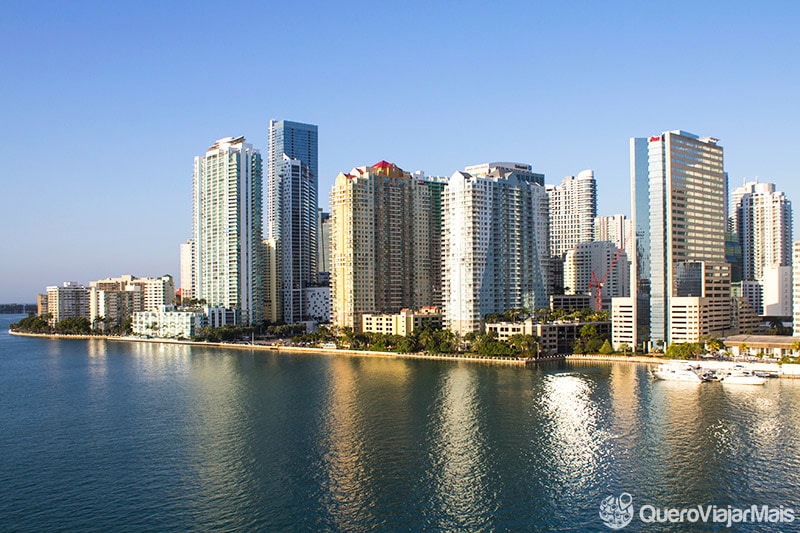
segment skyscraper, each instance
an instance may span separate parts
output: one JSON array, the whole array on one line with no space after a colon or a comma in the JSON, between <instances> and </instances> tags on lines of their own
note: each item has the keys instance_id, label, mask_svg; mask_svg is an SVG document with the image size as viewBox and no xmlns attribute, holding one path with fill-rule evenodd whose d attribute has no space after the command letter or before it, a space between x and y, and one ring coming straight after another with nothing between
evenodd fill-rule
<instances>
[{"instance_id":1,"label":"skyscraper","mask_svg":"<svg viewBox=\"0 0 800 533\"><path fill-rule=\"evenodd\" d=\"M317 126L287 121L270 120L269 136L267 222L268 226L267 238L279 242L280 257L275 272L280 276L278 283L269 284L280 287L283 320L289 323L299 322L307 318L303 303L303 294L306 288L316 285L317 281L319 245L318 212L318 173Z\"/></svg>"},{"instance_id":2,"label":"skyscraper","mask_svg":"<svg viewBox=\"0 0 800 533\"><path fill-rule=\"evenodd\" d=\"M597 206L596 183L592 170L583 170L576 176L565 177L559 186L548 186L547 191L549 196L550 214L550 252L553 257L560 258L579 243L594 241L594 222L597 215Z\"/></svg>"},{"instance_id":3,"label":"skyscraper","mask_svg":"<svg viewBox=\"0 0 800 533\"><path fill-rule=\"evenodd\" d=\"M517 175L512 171L496 169L484 176L475 176L465 172L457 172L452 175L443 193L443 284L442 288L445 326L460 334L481 331L485 315L517 308L539 308L547 306L547 297L541 271L537 241L537 221L535 215L540 185Z\"/></svg>"},{"instance_id":4,"label":"skyscraper","mask_svg":"<svg viewBox=\"0 0 800 533\"><path fill-rule=\"evenodd\" d=\"M242 137L228 137L216 141L203 156L194 157L194 183L193 222L195 298L205 300L210 305L239 310L241 322L248 325L261 323L263 310L261 251L262 246L262 163L260 154Z\"/></svg>"},{"instance_id":5,"label":"skyscraper","mask_svg":"<svg viewBox=\"0 0 800 533\"><path fill-rule=\"evenodd\" d=\"M642 161L647 161L647 180L649 225L645 238L649 243L647 257L639 258L637 276L648 275L642 264L649 265L650 305L650 340L657 345L667 345L673 342L695 342L704 336L720 336L730 326L730 267L725 260L725 214L726 178L723 166L723 150L716 139L708 137L703 138L677 129L643 139L632 140L632 181L634 185L634 219L638 240L642 213L638 212L644 181Z\"/></svg>"},{"instance_id":6,"label":"skyscraper","mask_svg":"<svg viewBox=\"0 0 800 533\"><path fill-rule=\"evenodd\" d=\"M750 301L756 312L762 315L777 316L788 316L791 312L791 295L787 287L787 279L791 278L792 252L792 216L791 203L783 193L775 190L775 185L771 183L760 183L756 181L747 183L733 191L733 228L739 239L742 262L742 279L748 282L755 282L759 284L764 299L760 302Z\"/></svg>"},{"instance_id":7,"label":"skyscraper","mask_svg":"<svg viewBox=\"0 0 800 533\"><path fill-rule=\"evenodd\" d=\"M366 313L398 313L404 308L418 308L429 305L432 299L430 253L430 190L424 183L391 163L382 161L372 166L354 168L350 173L338 175L331 193L331 279L332 321L334 325L361 330L361 316Z\"/></svg>"},{"instance_id":8,"label":"skyscraper","mask_svg":"<svg viewBox=\"0 0 800 533\"><path fill-rule=\"evenodd\" d=\"M765 267L772 265L779 266L788 266L792 264L792 214L791 203L783 192L776 191L773 183L750 182L734 191L736 228L741 243L743 260L743 279L761 279Z\"/></svg>"}]
</instances>

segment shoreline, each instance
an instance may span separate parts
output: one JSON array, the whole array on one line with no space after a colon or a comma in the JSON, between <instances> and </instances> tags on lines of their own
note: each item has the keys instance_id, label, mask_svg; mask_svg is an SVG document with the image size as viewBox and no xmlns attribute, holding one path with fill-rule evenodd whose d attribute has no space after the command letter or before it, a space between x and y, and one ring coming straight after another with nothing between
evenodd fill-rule
<instances>
[{"instance_id":1,"label":"shoreline","mask_svg":"<svg viewBox=\"0 0 800 533\"><path fill-rule=\"evenodd\" d=\"M378 357L404 359L417 359L462 361L520 366L564 360L564 356L537 359L510 357L485 357L473 354L456 355L452 354L406 353L342 349L336 349L258 344L216 343L184 340L110 336L106 335L81 335L47 334L17 332L9 330L9 334L15 336L47 339L70 340L104 340L118 342L137 342L195 346L200 347L233 349L283 353L299 353L325 355L343 355L353 357Z\"/></svg>"},{"instance_id":2,"label":"shoreline","mask_svg":"<svg viewBox=\"0 0 800 533\"><path fill-rule=\"evenodd\" d=\"M449 354L405 353L341 349L318 348L260 344L215 343L183 340L109 336L105 335L72 335L27 333L8 330L9 335L24 337L66 340L104 340L116 342L128 342L184 345L202 347L258 351L289 354L293 353L325 355L342 355L352 357L379 357L401 359L421 359L447 361L460 361L489 364L498 364L524 367L537 364L561 361L572 362L601 362L658 365L675 361L683 361L687 363L700 363L704 366L716 369L732 367L737 364L743 364L753 371L769 372L781 378L800 379L800 364L761 363L757 362L738 363L729 361L689 360L668 359L663 357L636 355L632 356L618 355L589 354L583 355L574 354L537 359L510 357L487 357L474 354Z\"/></svg>"}]
</instances>

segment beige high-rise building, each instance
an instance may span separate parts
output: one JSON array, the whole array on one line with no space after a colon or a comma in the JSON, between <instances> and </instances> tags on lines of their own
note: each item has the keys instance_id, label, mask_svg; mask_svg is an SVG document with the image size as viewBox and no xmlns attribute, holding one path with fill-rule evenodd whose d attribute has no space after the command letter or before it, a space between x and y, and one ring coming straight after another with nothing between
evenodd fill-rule
<instances>
[{"instance_id":1,"label":"beige high-rise building","mask_svg":"<svg viewBox=\"0 0 800 533\"><path fill-rule=\"evenodd\" d=\"M47 311L50 316L50 325L54 325L63 320L71 318L84 317L89 319L90 315L89 310L89 289L86 287L75 282L65 282L60 286L47 286Z\"/></svg>"},{"instance_id":2,"label":"beige high-rise building","mask_svg":"<svg viewBox=\"0 0 800 533\"><path fill-rule=\"evenodd\" d=\"M430 190L424 183L391 163L382 161L372 166L354 168L350 173L338 175L331 193L331 275L332 324L341 327L350 327L357 331L361 329L362 315L366 313L398 313L404 308L419 308L432 304L432 283L429 241L430 237Z\"/></svg>"}]
</instances>

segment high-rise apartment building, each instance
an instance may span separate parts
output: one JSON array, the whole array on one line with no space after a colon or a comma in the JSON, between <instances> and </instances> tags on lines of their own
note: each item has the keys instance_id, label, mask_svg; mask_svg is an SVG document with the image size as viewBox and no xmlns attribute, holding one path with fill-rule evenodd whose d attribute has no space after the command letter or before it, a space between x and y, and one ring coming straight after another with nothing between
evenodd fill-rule
<instances>
[{"instance_id":1,"label":"high-rise apartment building","mask_svg":"<svg viewBox=\"0 0 800 533\"><path fill-rule=\"evenodd\" d=\"M443 237L443 284L442 288L445 326L459 334L481 331L486 313L499 313L516 308L541 308L547 306L547 295L541 271L537 233L536 211L542 186L511 171L497 168L485 175L476 176L466 172L457 172L452 175L443 193L442 213Z\"/></svg>"},{"instance_id":2,"label":"high-rise apartment building","mask_svg":"<svg viewBox=\"0 0 800 533\"><path fill-rule=\"evenodd\" d=\"M501 176L508 178L512 176L517 180L534 185L530 190L533 195L533 219L536 242L540 265L540 270L546 293L551 295L551 287L555 281L552 265L555 263L550 260L550 199L545 183L545 174L532 171L532 165L524 163L504 162L493 162L469 166L464 169L466 173L476 177ZM558 293L562 285L561 268L558 266ZM558 263L562 262L559 257Z\"/></svg>"},{"instance_id":3,"label":"high-rise apartment building","mask_svg":"<svg viewBox=\"0 0 800 533\"><path fill-rule=\"evenodd\" d=\"M181 300L184 302L195 299L194 262L194 241L190 239L180 245L180 280Z\"/></svg>"},{"instance_id":4,"label":"high-rise apartment building","mask_svg":"<svg viewBox=\"0 0 800 533\"><path fill-rule=\"evenodd\" d=\"M427 176L421 171L417 171L412 174L416 179L421 181L428 187L430 194L429 239L431 274L432 306L441 308L442 303L442 195L448 178L436 176Z\"/></svg>"},{"instance_id":5,"label":"high-rise apartment building","mask_svg":"<svg viewBox=\"0 0 800 533\"><path fill-rule=\"evenodd\" d=\"M590 242L594 240L594 226L597 213L597 203L596 182L592 170L583 170L576 176L565 177L559 186L547 186L547 192L549 196L550 255L557 258L563 258L564 254L581 242Z\"/></svg>"},{"instance_id":6,"label":"high-rise apartment building","mask_svg":"<svg viewBox=\"0 0 800 533\"><path fill-rule=\"evenodd\" d=\"M237 310L242 324L257 325L262 321L263 306L261 254L262 248L262 160L259 152L242 137L228 137L216 141L203 156L194 157L193 209L194 275L196 298L204 300L211 306Z\"/></svg>"},{"instance_id":7,"label":"high-rise apartment building","mask_svg":"<svg viewBox=\"0 0 800 533\"><path fill-rule=\"evenodd\" d=\"M626 253L611 242L606 240L576 244L575 248L565 253L564 266L564 294L595 294L597 281L601 284L603 301L618 297L628 297L630 293L629 266Z\"/></svg>"},{"instance_id":8,"label":"high-rise apartment building","mask_svg":"<svg viewBox=\"0 0 800 533\"><path fill-rule=\"evenodd\" d=\"M404 308L417 309L432 303L430 252L430 190L424 183L391 163L382 161L370 167L359 167L338 175L331 193L331 279L332 321L334 325L360 330L363 313L397 313Z\"/></svg>"},{"instance_id":9,"label":"high-rise apartment building","mask_svg":"<svg viewBox=\"0 0 800 533\"><path fill-rule=\"evenodd\" d=\"M271 120L269 132L268 178L267 193L267 238L280 242L279 283L281 294L283 320L292 324L306 319L303 292L317 283L319 245L318 210L318 126L282 120Z\"/></svg>"},{"instance_id":10,"label":"high-rise apartment building","mask_svg":"<svg viewBox=\"0 0 800 533\"><path fill-rule=\"evenodd\" d=\"M742 259L742 278L747 281L755 281L761 285L764 298L763 305L755 307L756 312L763 315L778 316L787 316L786 311L791 309L791 297L786 285L786 281L791 265L792 227L792 216L791 203L783 193L775 190L775 185L771 183L748 182L733 192L733 217L734 229L738 235Z\"/></svg>"},{"instance_id":11,"label":"high-rise apartment building","mask_svg":"<svg viewBox=\"0 0 800 533\"><path fill-rule=\"evenodd\" d=\"M65 319L81 317L90 318L90 311L89 306L90 302L89 289L86 287L75 282L65 282L60 286L47 286L47 311L50 316L50 325L52 326Z\"/></svg>"},{"instance_id":12,"label":"high-rise apartment building","mask_svg":"<svg viewBox=\"0 0 800 533\"><path fill-rule=\"evenodd\" d=\"M676 342L696 342L702 337L722 335L729 326L731 318L730 275L729 266L725 259L725 214L726 178L723 167L723 150L712 137L703 138L677 129L643 139L631 139L632 219L636 230L637 252L633 261L632 289L639 295L626 304L631 320L640 319L643 311L639 306L649 304L649 338L657 347ZM643 330L637 326L630 328L620 326L620 330L631 331L634 344L643 341ZM629 341L615 336L614 343ZM649 288L649 301L644 293Z\"/></svg>"},{"instance_id":13,"label":"high-rise apartment building","mask_svg":"<svg viewBox=\"0 0 800 533\"><path fill-rule=\"evenodd\" d=\"M773 183L751 182L736 190L733 195L735 203L734 207L737 226L735 229L739 236L742 249L744 279L758 279L762 277L764 268L771 265L780 266L791 266L792 232L792 214L791 203L783 192L776 191Z\"/></svg>"}]
</instances>

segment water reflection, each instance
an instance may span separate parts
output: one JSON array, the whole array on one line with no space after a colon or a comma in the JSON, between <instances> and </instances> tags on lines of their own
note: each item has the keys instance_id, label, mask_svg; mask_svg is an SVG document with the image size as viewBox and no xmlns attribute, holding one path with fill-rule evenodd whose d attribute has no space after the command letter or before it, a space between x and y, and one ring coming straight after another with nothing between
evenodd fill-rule
<instances>
[{"instance_id":1,"label":"water reflection","mask_svg":"<svg viewBox=\"0 0 800 533\"><path fill-rule=\"evenodd\" d=\"M135 362L140 376L148 380L155 380L174 379L178 375L187 375L191 368L192 347L184 344L171 344L151 342L134 342L130 347L130 351L135 358ZM227 361L231 358L222 358Z\"/></svg>"},{"instance_id":2,"label":"water reflection","mask_svg":"<svg viewBox=\"0 0 800 533\"><path fill-rule=\"evenodd\" d=\"M331 379L328 404L326 451L324 458L326 483L326 492L323 496L326 511L338 528L343 528L357 520L369 520L370 506L371 496L362 489L369 487L369 476L362 459L364 454L360 413L357 406L358 397L357 378L359 373L346 358L336 358L331 361L330 368Z\"/></svg>"},{"instance_id":3,"label":"water reflection","mask_svg":"<svg viewBox=\"0 0 800 533\"><path fill-rule=\"evenodd\" d=\"M204 504L195 508L198 514L195 518L201 529L213 525L224 529L239 526L242 519L237 510L244 507L251 494L253 482L252 476L254 460L247 436L251 433L250 418L245 410L246 398L243 394L243 382L236 374L236 358L228 354L216 354L211 356L201 353L191 359L192 404L190 425L186 428L192 433L186 437L193 446L193 457L189 464L193 489L198 492L193 497ZM134 351L138 363L137 370L144 373L148 380L162 367L170 363L161 359L159 346L140 343ZM167 358L179 362L187 355L181 354L180 346L170 345L169 350L177 349L174 355Z\"/></svg>"},{"instance_id":4,"label":"water reflection","mask_svg":"<svg viewBox=\"0 0 800 533\"><path fill-rule=\"evenodd\" d=\"M493 508L493 496L487 486L487 455L484 432L478 414L480 403L477 395L475 370L464 366L456 366L447 373L439 389L439 396L436 400L433 444L431 451L432 475L435 488L436 516L440 517L436 527L442 530L452 530L466 528L474 530L484 528Z\"/></svg>"},{"instance_id":5,"label":"water reflection","mask_svg":"<svg viewBox=\"0 0 800 533\"><path fill-rule=\"evenodd\" d=\"M606 447L608 435L605 429L598 426L598 404L590 399L593 383L587 376L577 373L559 373L544 377L542 385L541 407L545 416L548 460L556 485L562 484L563 488L562 497L576 496L596 482L599 458L608 451Z\"/></svg>"}]
</instances>

